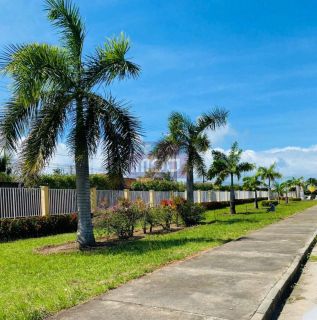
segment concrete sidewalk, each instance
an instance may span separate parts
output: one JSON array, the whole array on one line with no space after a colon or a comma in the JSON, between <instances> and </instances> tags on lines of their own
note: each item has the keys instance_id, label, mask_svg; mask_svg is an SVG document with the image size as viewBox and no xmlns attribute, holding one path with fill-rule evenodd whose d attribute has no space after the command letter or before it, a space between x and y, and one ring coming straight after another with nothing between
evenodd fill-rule
<instances>
[{"instance_id":1,"label":"concrete sidewalk","mask_svg":"<svg viewBox=\"0 0 317 320\"><path fill-rule=\"evenodd\" d=\"M275 298L280 295L286 283L299 266L301 259L313 242L317 228L317 206L292 217L249 234L248 236L203 253L193 258L167 266L141 278L132 281L86 303L60 313L53 319L74 320L101 319L122 320L126 319L133 320L147 319L156 320L218 320L271 319L270 310L275 302Z\"/></svg>"},{"instance_id":2,"label":"concrete sidewalk","mask_svg":"<svg viewBox=\"0 0 317 320\"><path fill-rule=\"evenodd\" d=\"M283 309L279 318L279 320L316 320L317 318L317 262L308 261L304 268L303 272L291 295L288 300ZM317 245L312 252L312 256L317 256Z\"/></svg>"}]
</instances>

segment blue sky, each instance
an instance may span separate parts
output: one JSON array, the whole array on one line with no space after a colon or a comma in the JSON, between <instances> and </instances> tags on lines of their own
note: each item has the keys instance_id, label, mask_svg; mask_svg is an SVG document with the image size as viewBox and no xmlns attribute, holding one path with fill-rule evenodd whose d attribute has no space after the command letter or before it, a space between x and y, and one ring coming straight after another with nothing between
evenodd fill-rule
<instances>
[{"instance_id":1,"label":"blue sky","mask_svg":"<svg viewBox=\"0 0 317 320\"><path fill-rule=\"evenodd\" d=\"M129 56L143 68L139 80L129 80L113 85L108 89L117 97L131 102L133 112L141 118L147 141L157 140L166 130L167 117L172 110L185 112L194 118L214 106L222 106L230 111L229 126L214 137L214 146L227 149L234 140L238 140L241 146L259 154L276 149L290 151L289 147L308 150L313 149L317 161L317 153L313 146L316 142L317 96L317 3L313 1L277 0L211 0L205 1L183 0L160 1L156 0L77 0L88 31L85 50L87 54L103 43L106 37L116 35L123 31L132 39L132 46ZM9 43L20 43L33 41L58 43L58 37L47 21L43 9L43 2L39 0L0 0L1 7L0 16L0 48ZM4 81L0 85L0 102L8 96Z\"/></svg>"}]
</instances>

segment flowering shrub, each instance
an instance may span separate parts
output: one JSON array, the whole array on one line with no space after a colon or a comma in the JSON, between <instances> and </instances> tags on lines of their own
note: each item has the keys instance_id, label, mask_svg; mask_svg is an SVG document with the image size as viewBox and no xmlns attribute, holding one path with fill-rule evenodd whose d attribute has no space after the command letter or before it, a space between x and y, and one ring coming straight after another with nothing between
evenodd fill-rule
<instances>
[{"instance_id":1,"label":"flowering shrub","mask_svg":"<svg viewBox=\"0 0 317 320\"><path fill-rule=\"evenodd\" d=\"M186 227L187 226L191 226L199 224L203 219L204 221L204 214L205 208L201 205L188 202L183 198L179 197L175 197L174 200L175 207L177 212L181 217Z\"/></svg>"},{"instance_id":2,"label":"flowering shrub","mask_svg":"<svg viewBox=\"0 0 317 320\"><path fill-rule=\"evenodd\" d=\"M109 233L114 233L121 239L126 239L132 237L134 233L135 226L137 222L140 217L140 212L137 207L138 206L127 200L121 200L118 205L108 210L101 214L97 214L93 224L100 227L105 227Z\"/></svg>"},{"instance_id":3,"label":"flowering shrub","mask_svg":"<svg viewBox=\"0 0 317 320\"><path fill-rule=\"evenodd\" d=\"M10 219L0 219L0 241L6 241L19 239L45 236L62 233L72 232L76 231L77 227L77 214L73 213L74 214L61 215L57 215L45 217L33 217Z\"/></svg>"}]
</instances>

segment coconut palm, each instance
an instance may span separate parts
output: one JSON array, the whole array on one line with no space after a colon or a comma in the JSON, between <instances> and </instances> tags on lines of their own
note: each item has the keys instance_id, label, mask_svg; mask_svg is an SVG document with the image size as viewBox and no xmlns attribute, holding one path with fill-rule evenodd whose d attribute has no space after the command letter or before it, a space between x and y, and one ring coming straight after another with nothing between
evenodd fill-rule
<instances>
[{"instance_id":1,"label":"coconut palm","mask_svg":"<svg viewBox=\"0 0 317 320\"><path fill-rule=\"evenodd\" d=\"M297 198L300 198L300 189L302 188L304 189L306 185L306 184L303 177L298 178L292 177L291 182L292 180L292 186L295 187L296 195Z\"/></svg>"},{"instance_id":2,"label":"coconut palm","mask_svg":"<svg viewBox=\"0 0 317 320\"><path fill-rule=\"evenodd\" d=\"M16 151L18 143L25 136L21 150L21 157L24 175L33 175L43 168L53 156L60 137L67 139L68 148L75 161L78 208L78 241L81 247L94 245L95 241L92 229L89 184L89 156L94 155L99 145L103 148L105 168L111 176L128 172L140 157L142 152L140 145L140 128L138 120L130 115L126 107L121 106L113 97L99 94L97 90L101 85L109 85L117 78L136 77L139 73L139 67L125 58L130 46L129 40L122 33L118 38L109 39L90 56L83 56L83 49L86 31L77 7L68 0L45 0L45 7L48 18L58 30L61 38L61 47L36 43L9 46L1 57L1 67L5 74L13 79L13 87L11 99L6 103L2 117L0 134L6 147Z\"/></svg>"},{"instance_id":3,"label":"coconut palm","mask_svg":"<svg viewBox=\"0 0 317 320\"><path fill-rule=\"evenodd\" d=\"M275 181L273 185L273 188L275 192L276 193L278 198L278 202L280 203L280 198L283 197L284 193L285 193L285 189L286 185L283 183L279 183Z\"/></svg>"},{"instance_id":4,"label":"coconut palm","mask_svg":"<svg viewBox=\"0 0 317 320\"><path fill-rule=\"evenodd\" d=\"M257 210L259 208L258 203L257 191L260 186L262 185L262 181L259 179L259 175L258 174L254 174L256 175L244 177L243 180L243 188L246 190L254 191L254 206Z\"/></svg>"},{"instance_id":5,"label":"coconut palm","mask_svg":"<svg viewBox=\"0 0 317 320\"><path fill-rule=\"evenodd\" d=\"M187 200L192 202L194 199L193 195L194 169L201 176L205 174L206 170L205 164L201 153L207 151L210 147L210 143L206 131L207 129L214 130L226 124L228 112L222 109L216 108L213 110L203 114L194 122L185 115L178 112L173 112L170 116L168 122L169 133L159 141L156 144L150 154L151 157L155 157L157 159L156 164L157 168L161 168L164 163L170 159L180 154L185 154L186 158L184 169L187 179L186 183L187 195Z\"/></svg>"},{"instance_id":6,"label":"coconut palm","mask_svg":"<svg viewBox=\"0 0 317 320\"><path fill-rule=\"evenodd\" d=\"M268 200L271 200L271 183L275 181L277 179L282 177L282 176L276 169L276 163L273 163L272 165L267 168L262 166L258 170L259 174L263 180L267 180L269 182L267 183L268 189Z\"/></svg>"},{"instance_id":7,"label":"coconut palm","mask_svg":"<svg viewBox=\"0 0 317 320\"><path fill-rule=\"evenodd\" d=\"M281 188L284 190L285 194L285 203L288 203L289 201L289 196L288 196L290 188L294 187L293 186L293 182L290 178L289 180L287 180L281 183Z\"/></svg>"},{"instance_id":8,"label":"coconut palm","mask_svg":"<svg viewBox=\"0 0 317 320\"><path fill-rule=\"evenodd\" d=\"M234 185L233 181L235 176L240 180L241 173L253 170L255 166L253 164L246 162L240 162L242 153L242 149L239 149L237 142L234 142L228 155L222 152L218 151L212 151L213 161L208 172L208 178L212 179L216 178L216 184L221 184L228 176L230 179L230 210L231 214L236 214L235 205L235 200Z\"/></svg>"}]
</instances>

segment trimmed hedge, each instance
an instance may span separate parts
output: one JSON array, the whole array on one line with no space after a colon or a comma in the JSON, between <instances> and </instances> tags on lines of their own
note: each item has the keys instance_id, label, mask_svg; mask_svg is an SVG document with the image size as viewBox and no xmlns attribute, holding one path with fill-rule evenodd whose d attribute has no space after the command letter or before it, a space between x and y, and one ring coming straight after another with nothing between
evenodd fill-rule
<instances>
[{"instance_id":1,"label":"trimmed hedge","mask_svg":"<svg viewBox=\"0 0 317 320\"><path fill-rule=\"evenodd\" d=\"M44 217L32 217L12 219L0 219L0 240L1 242L20 239L39 237L63 233L73 232L77 230L77 214L66 214L68 215L63 215Z\"/></svg>"},{"instance_id":2,"label":"trimmed hedge","mask_svg":"<svg viewBox=\"0 0 317 320\"><path fill-rule=\"evenodd\" d=\"M266 200L262 201L262 206L265 207L270 207L271 203L272 204L275 206L279 205L278 204L278 201L276 200Z\"/></svg>"},{"instance_id":3,"label":"trimmed hedge","mask_svg":"<svg viewBox=\"0 0 317 320\"><path fill-rule=\"evenodd\" d=\"M211 202L206 202L202 203L202 204L206 210L212 210L225 208L230 206L230 201L225 201L219 202L213 201ZM253 203L255 199L236 199L235 202L236 205L240 204ZM266 198L258 198L258 202L262 201L263 200L265 201Z\"/></svg>"}]
</instances>

